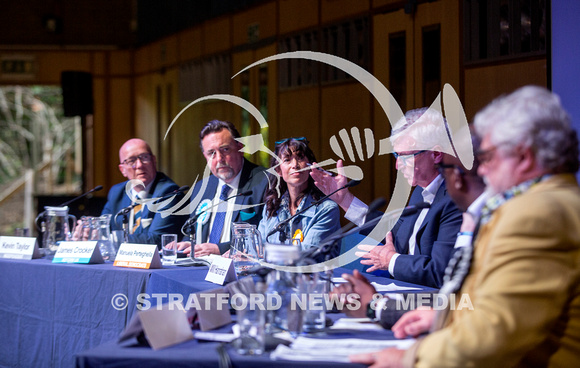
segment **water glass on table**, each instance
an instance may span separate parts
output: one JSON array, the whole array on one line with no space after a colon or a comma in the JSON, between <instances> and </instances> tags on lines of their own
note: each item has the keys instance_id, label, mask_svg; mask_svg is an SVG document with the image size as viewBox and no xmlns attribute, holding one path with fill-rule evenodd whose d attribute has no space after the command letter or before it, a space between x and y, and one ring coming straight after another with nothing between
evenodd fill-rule
<instances>
[{"instance_id":1,"label":"water glass on table","mask_svg":"<svg viewBox=\"0 0 580 368\"><path fill-rule=\"evenodd\" d=\"M232 343L238 353L244 355L260 355L264 353L265 349L265 336L264 332L266 315L266 311L253 304L248 302L249 298L244 295L238 294L236 295L241 296L237 298L238 301L246 297L245 301L235 306L237 321L237 327L239 334L237 338Z\"/></svg>"},{"instance_id":2,"label":"water glass on table","mask_svg":"<svg viewBox=\"0 0 580 368\"><path fill-rule=\"evenodd\" d=\"M306 309L303 316L303 332L309 333L324 330L326 326L326 312L324 298L328 292L327 281L320 278L318 274L310 275L306 274L298 276L298 283L301 295L307 297Z\"/></svg>"},{"instance_id":3,"label":"water glass on table","mask_svg":"<svg viewBox=\"0 0 580 368\"><path fill-rule=\"evenodd\" d=\"M173 265L177 258L177 251L176 247L177 243L177 234L162 234L162 261L163 265Z\"/></svg>"}]
</instances>

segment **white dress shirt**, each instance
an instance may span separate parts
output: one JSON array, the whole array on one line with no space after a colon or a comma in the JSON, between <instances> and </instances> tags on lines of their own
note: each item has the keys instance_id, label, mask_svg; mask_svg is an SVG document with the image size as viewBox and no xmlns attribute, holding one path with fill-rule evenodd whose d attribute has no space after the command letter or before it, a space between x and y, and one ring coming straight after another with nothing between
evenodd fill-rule
<instances>
[{"instance_id":1,"label":"white dress shirt","mask_svg":"<svg viewBox=\"0 0 580 368\"><path fill-rule=\"evenodd\" d=\"M240 180L241 175L243 168L229 184L226 184L223 180L219 179L219 181L216 192L214 196L212 204L213 208L217 209L218 204L221 202L220 197L221 189L224 184L228 185L231 188L228 194L228 198L229 198L238 194L238 188ZM229 241L231 237L231 227L232 219L235 203L235 199L231 199L233 200L228 201L226 214L223 228L220 240L221 243ZM211 234L211 230L213 226L216 211L211 211L210 229L209 233Z\"/></svg>"}]
</instances>

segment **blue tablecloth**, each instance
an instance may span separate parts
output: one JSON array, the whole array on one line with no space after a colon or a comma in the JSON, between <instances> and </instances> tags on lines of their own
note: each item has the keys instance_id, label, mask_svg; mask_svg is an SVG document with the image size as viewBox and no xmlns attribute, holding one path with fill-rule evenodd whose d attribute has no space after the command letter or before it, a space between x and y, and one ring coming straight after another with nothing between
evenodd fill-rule
<instances>
[{"instance_id":1,"label":"blue tablecloth","mask_svg":"<svg viewBox=\"0 0 580 368\"><path fill-rule=\"evenodd\" d=\"M89 351L77 355L77 368L102 367L129 368L133 367L146 368L171 367L201 367L214 368L218 367L219 356L216 350L219 344L215 342L201 342L197 340L191 340L184 343L160 350L155 351L148 347L144 347L134 343L118 344L111 342L102 345ZM286 368L301 367L315 367L319 368L328 367L366 367L366 365L347 363L325 362L307 362L278 360L274 361L270 359L269 353L259 356L246 356L237 354L233 348L228 347L227 351L234 367L239 368L272 367ZM359 332L355 333L344 333L334 336L338 338L358 337L393 339L392 333L388 330L363 333Z\"/></svg>"},{"instance_id":2,"label":"blue tablecloth","mask_svg":"<svg viewBox=\"0 0 580 368\"><path fill-rule=\"evenodd\" d=\"M0 303L0 367L74 367L74 354L117 338L136 309L137 295L146 291L150 275L173 271L171 270L144 270L114 267L111 263L96 265L54 264L47 260L41 259L28 261L0 259L0 289L2 293ZM115 294L117 305L127 304L125 308L115 309L111 303ZM127 298L125 303L121 294Z\"/></svg>"},{"instance_id":3,"label":"blue tablecloth","mask_svg":"<svg viewBox=\"0 0 580 368\"><path fill-rule=\"evenodd\" d=\"M166 366L177 367L217 367L219 359L216 349L220 343L193 340L161 350L155 351L148 347L138 344L135 339L120 343L112 341L77 355L76 365L81 368L113 366L117 368L137 366L141 368ZM178 269L152 274L146 291L149 296L153 294L182 294L185 301L191 292L192 293L217 287L217 285L203 281L207 272L207 267L180 270ZM262 366L267 367L275 365L277 367L306 367L310 366L323 367L357 367L362 365L348 364L343 364L332 362L318 362L274 361L270 360L269 354L256 357L239 355L232 348L227 348L234 367L253 367ZM388 330L368 332L335 332L332 336L337 338L352 337L366 337L374 339L393 339L392 332ZM416 285L366 274L370 281L375 281L383 284L394 283L399 286L418 287ZM350 274L352 270L338 269L333 271L336 278L345 272ZM232 325L221 328L219 332L230 332ZM422 291L435 291L431 288L420 287Z\"/></svg>"}]
</instances>

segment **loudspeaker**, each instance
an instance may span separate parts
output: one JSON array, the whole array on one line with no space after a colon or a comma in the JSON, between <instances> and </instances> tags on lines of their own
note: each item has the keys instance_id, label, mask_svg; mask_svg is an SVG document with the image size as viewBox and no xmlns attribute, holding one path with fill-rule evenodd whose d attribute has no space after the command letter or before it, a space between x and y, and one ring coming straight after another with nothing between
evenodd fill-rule
<instances>
[{"instance_id":1,"label":"loudspeaker","mask_svg":"<svg viewBox=\"0 0 580 368\"><path fill-rule=\"evenodd\" d=\"M61 82L63 101L64 116L68 117L79 116L84 116L93 113L93 102L92 79L92 73L76 71L63 71L61 74Z\"/></svg>"}]
</instances>

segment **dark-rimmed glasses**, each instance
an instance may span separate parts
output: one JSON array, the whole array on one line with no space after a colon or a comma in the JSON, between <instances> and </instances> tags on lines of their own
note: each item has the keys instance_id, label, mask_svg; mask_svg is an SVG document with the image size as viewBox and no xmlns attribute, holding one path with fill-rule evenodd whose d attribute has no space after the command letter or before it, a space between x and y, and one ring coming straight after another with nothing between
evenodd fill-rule
<instances>
[{"instance_id":1,"label":"dark-rimmed glasses","mask_svg":"<svg viewBox=\"0 0 580 368\"><path fill-rule=\"evenodd\" d=\"M492 160L493 157L496 150L497 150L498 146L493 146L488 149L484 150L478 150L475 154L475 155L478 160L480 164L484 164Z\"/></svg>"},{"instance_id":2,"label":"dark-rimmed glasses","mask_svg":"<svg viewBox=\"0 0 580 368\"><path fill-rule=\"evenodd\" d=\"M122 163L127 166L134 167L136 164L136 160L140 160L142 164L150 163L152 159L152 155L148 153L142 153L142 154L125 159Z\"/></svg>"},{"instance_id":3,"label":"dark-rimmed glasses","mask_svg":"<svg viewBox=\"0 0 580 368\"><path fill-rule=\"evenodd\" d=\"M396 160L400 158L402 163L402 164L406 164L407 160L408 160L411 158L413 158L427 151L428 150L422 150L415 153L403 154L397 152L393 152L393 154Z\"/></svg>"},{"instance_id":4,"label":"dark-rimmed glasses","mask_svg":"<svg viewBox=\"0 0 580 368\"><path fill-rule=\"evenodd\" d=\"M459 166L460 165L439 163L435 165L439 173L442 175L444 174L444 170L447 169L457 169L461 175L465 174L465 171Z\"/></svg>"}]
</instances>

